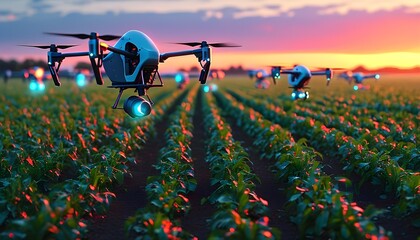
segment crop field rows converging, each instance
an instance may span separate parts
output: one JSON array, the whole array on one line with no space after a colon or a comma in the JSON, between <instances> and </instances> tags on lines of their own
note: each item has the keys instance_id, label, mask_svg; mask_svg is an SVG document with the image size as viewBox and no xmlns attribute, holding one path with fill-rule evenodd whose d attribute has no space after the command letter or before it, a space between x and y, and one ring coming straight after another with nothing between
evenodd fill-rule
<instances>
[{"instance_id":1,"label":"crop field rows converging","mask_svg":"<svg viewBox=\"0 0 420 240\"><path fill-rule=\"evenodd\" d=\"M221 80L217 91L206 92L198 83L190 83L185 90L178 90L173 82L153 93L154 104L152 114L142 119L132 119L122 111L110 109L112 99L107 98L103 91L93 87L82 90L72 86L66 90L51 88L47 95L28 95L11 91L13 82L1 90L0 119L0 238L11 239L172 239L405 239L417 239L420 225L420 151L418 147L420 99L409 92L388 92L383 89L372 89L371 93L338 91L333 94L326 94L303 101L292 102L286 89L276 86L276 91L255 91L242 78Z\"/></svg>"}]
</instances>

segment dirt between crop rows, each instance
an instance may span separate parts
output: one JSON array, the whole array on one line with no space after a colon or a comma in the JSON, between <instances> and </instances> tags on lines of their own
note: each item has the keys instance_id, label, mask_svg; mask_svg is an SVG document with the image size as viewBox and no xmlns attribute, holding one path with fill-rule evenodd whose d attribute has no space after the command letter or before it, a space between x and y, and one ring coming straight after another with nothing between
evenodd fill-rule
<instances>
[{"instance_id":1,"label":"dirt between crop rows","mask_svg":"<svg viewBox=\"0 0 420 240\"><path fill-rule=\"evenodd\" d=\"M89 230L88 239L102 240L111 239L125 239L124 223L128 217L134 215L137 209L144 207L148 203L145 190L147 176L157 174L153 166L159 156L159 149L163 146L164 132L167 127L167 119L164 119L156 125L158 134L156 138L146 143L143 149L139 151L136 158L137 164L129 167L133 177L125 179L124 184L116 190L116 199L112 203L106 216L93 218ZM201 205L201 199L209 196L214 190L210 183L210 176L209 167L205 160L206 150L205 139L207 138L203 124L204 119L201 109L201 101L198 97L193 120L194 128L191 146L195 173L198 184L195 192L188 194L191 204L191 210L188 215L182 218L182 227L200 239L207 239L209 232L207 220L211 218L215 208L208 204ZM270 210L270 226L280 229L283 239L290 240L298 239L298 227L290 221L285 209L287 199L282 189L283 185L277 181L274 175L269 169L272 162L259 158L258 149L252 145L253 140L238 127L232 119L228 119L234 139L241 142L242 146L246 149L253 164L252 169L260 179L262 183L257 183L256 190L257 195L268 201ZM415 218L395 218L390 213L378 218L377 223L386 229L392 231L395 239L414 240L420 235L419 230L411 226L411 221ZM396 202L391 199L383 200L378 196L382 193L372 185L366 183L358 194L354 194L354 200L362 207L372 204L379 208L387 208ZM343 176L342 166L336 158L324 157L323 162L325 173L334 176ZM355 183L359 180L356 175L348 177Z\"/></svg>"},{"instance_id":2,"label":"dirt between crop rows","mask_svg":"<svg viewBox=\"0 0 420 240\"><path fill-rule=\"evenodd\" d=\"M144 207L147 203L147 199L145 190L146 180L149 175L157 174L155 169L152 166L157 160L159 156L159 150L163 145L163 140L164 132L167 127L164 120L157 124L158 135L155 139L147 143L137 156L137 164L129 167L133 177L125 179L124 184L116 190L116 199L112 202L108 213L104 216L97 216L92 222L89 228L88 239L97 239L101 240L112 239L125 239L124 223L128 217L134 215L137 209ZM209 228L207 222L212 216L215 209L212 205L206 204L201 204L202 198L208 197L214 191L214 187L210 186L210 173L208 164L205 161L206 150L205 139L207 138L203 124L204 119L201 108L200 98L198 98L193 121L194 126L193 137L191 145L195 174L198 183L196 191L187 195L191 203L191 210L186 216L182 218L182 227L200 239L206 239L209 234ZM280 189L280 184L276 182L274 175L270 173L268 168L270 163L259 159L257 154L252 147L252 139L248 138L240 129L233 125L232 126L234 138L242 142L244 147L248 150L249 156L253 163L252 168L261 180L261 184L257 184L256 192L261 197L268 201L271 212L270 217L270 226L278 228L282 231L282 239L297 239L297 227L290 222L282 209L286 200Z\"/></svg>"}]
</instances>

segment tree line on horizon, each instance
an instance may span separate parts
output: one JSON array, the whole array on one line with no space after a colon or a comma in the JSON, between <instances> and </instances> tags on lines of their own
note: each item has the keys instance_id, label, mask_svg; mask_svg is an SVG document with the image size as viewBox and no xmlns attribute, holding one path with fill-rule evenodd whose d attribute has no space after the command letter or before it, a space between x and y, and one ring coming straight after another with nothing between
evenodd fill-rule
<instances>
[{"instance_id":1,"label":"tree line on horizon","mask_svg":"<svg viewBox=\"0 0 420 240\"><path fill-rule=\"evenodd\" d=\"M29 58L22 61L18 61L14 59L10 60L6 60L0 59L0 73L3 73L8 70L16 72L17 71L22 71L30 69L36 67L48 68L47 62L44 60L37 60ZM348 70L355 72L362 72L369 73L367 72L390 73L420 73L420 66L409 69L400 69L393 67L386 67L378 69L367 69L363 66L359 66ZM240 65L238 66L231 66L226 69L221 69L227 74L242 74L247 73L249 69L245 69ZM81 61L75 64L74 69L86 69L90 71L91 67L90 63ZM198 72L201 70L197 66L193 66L188 69L186 68L181 68L177 71Z\"/></svg>"},{"instance_id":2,"label":"tree line on horizon","mask_svg":"<svg viewBox=\"0 0 420 240\"><path fill-rule=\"evenodd\" d=\"M18 61L14 59L10 60L6 60L0 59L0 72L4 72L8 70L16 72L17 71L22 71L30 69L36 67L40 67L45 69L49 68L47 62L43 60L38 60L32 59L28 58L30 59L25 59L22 61ZM75 65L74 69L91 69L91 67L90 63L84 62L79 62Z\"/></svg>"}]
</instances>

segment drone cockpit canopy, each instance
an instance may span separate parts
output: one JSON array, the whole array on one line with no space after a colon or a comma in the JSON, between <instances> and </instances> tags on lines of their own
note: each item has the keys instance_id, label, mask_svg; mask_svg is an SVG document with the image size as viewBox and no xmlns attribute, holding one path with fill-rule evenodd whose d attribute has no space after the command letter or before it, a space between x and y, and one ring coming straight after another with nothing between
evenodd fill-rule
<instances>
[{"instance_id":1,"label":"drone cockpit canopy","mask_svg":"<svg viewBox=\"0 0 420 240\"><path fill-rule=\"evenodd\" d=\"M117 42L114 46L114 48L126 51L135 54L137 57L130 57L120 54L111 51L103 60L103 65L106 72L113 84L126 84L143 83L148 83L151 78L153 78L158 68L160 54L158 49L150 38L145 34L136 30L131 30L124 34Z\"/></svg>"}]
</instances>

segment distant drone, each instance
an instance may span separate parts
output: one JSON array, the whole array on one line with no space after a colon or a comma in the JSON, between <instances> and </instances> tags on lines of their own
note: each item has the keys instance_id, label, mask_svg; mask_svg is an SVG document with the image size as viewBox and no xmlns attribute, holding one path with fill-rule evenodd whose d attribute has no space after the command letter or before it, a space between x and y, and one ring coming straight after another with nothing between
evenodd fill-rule
<instances>
[{"instance_id":1,"label":"distant drone","mask_svg":"<svg viewBox=\"0 0 420 240\"><path fill-rule=\"evenodd\" d=\"M56 87L61 85L58 74L59 69L62 62L66 57L71 57L88 56L90 60L96 81L98 85L103 85L102 77L99 68L103 65L105 71L112 83L111 88L118 88L119 92L112 108L117 109L121 97L124 90L131 88L138 92L138 96L131 96L125 100L123 108L126 113L132 117L142 117L150 114L153 103L147 93L148 89L154 87L163 87L163 82L158 71L158 64L163 62L169 58L188 55L194 55L198 60L202 69L200 73L199 80L201 84L205 84L209 72L211 60L211 47L239 47L236 45L221 43L193 42L177 43L180 44L198 48L191 50L180 51L174 52L160 53L152 40L145 34L139 31L133 30L126 32L123 36L107 35L100 36L94 32L89 34L47 33L53 35L73 37L81 39L89 39L89 52L78 52L62 53L57 50L72 47L76 45L58 45L52 44L47 46L27 45L22 46L36 47L43 49L49 49L47 54L48 58L48 66ZM113 47L105 43L99 41L99 39L107 41L119 39ZM159 82L155 84L155 77ZM108 50L108 54L103 53ZM145 95L147 99L143 98Z\"/></svg>"},{"instance_id":2,"label":"distant drone","mask_svg":"<svg viewBox=\"0 0 420 240\"><path fill-rule=\"evenodd\" d=\"M280 79L281 73L288 74L288 81L290 88L294 89L291 95L293 100L301 99L305 100L309 98L309 92L304 90L309 83L312 76L317 75L326 75L327 85L328 86L333 75L333 71L330 67L322 71L313 71L309 70L306 66L300 65L296 65L291 69L283 69L279 66L274 66L271 70L271 74L274 84L276 84L276 79Z\"/></svg>"},{"instance_id":3,"label":"distant drone","mask_svg":"<svg viewBox=\"0 0 420 240\"><path fill-rule=\"evenodd\" d=\"M358 72L352 73L354 72L348 71L340 74L339 77L340 77L346 80L350 84L352 84L354 81L355 85L353 87L354 90L367 89L370 87L368 86L363 84L364 79L373 78L377 80L380 79L380 75L378 74L369 74L365 75L364 73Z\"/></svg>"},{"instance_id":4,"label":"distant drone","mask_svg":"<svg viewBox=\"0 0 420 240\"><path fill-rule=\"evenodd\" d=\"M272 75L267 73L264 69L259 69L257 70L252 70L248 71L248 74L251 79L256 78L255 87L255 88L262 89L267 89L270 85L270 81L265 78L273 76Z\"/></svg>"}]
</instances>

